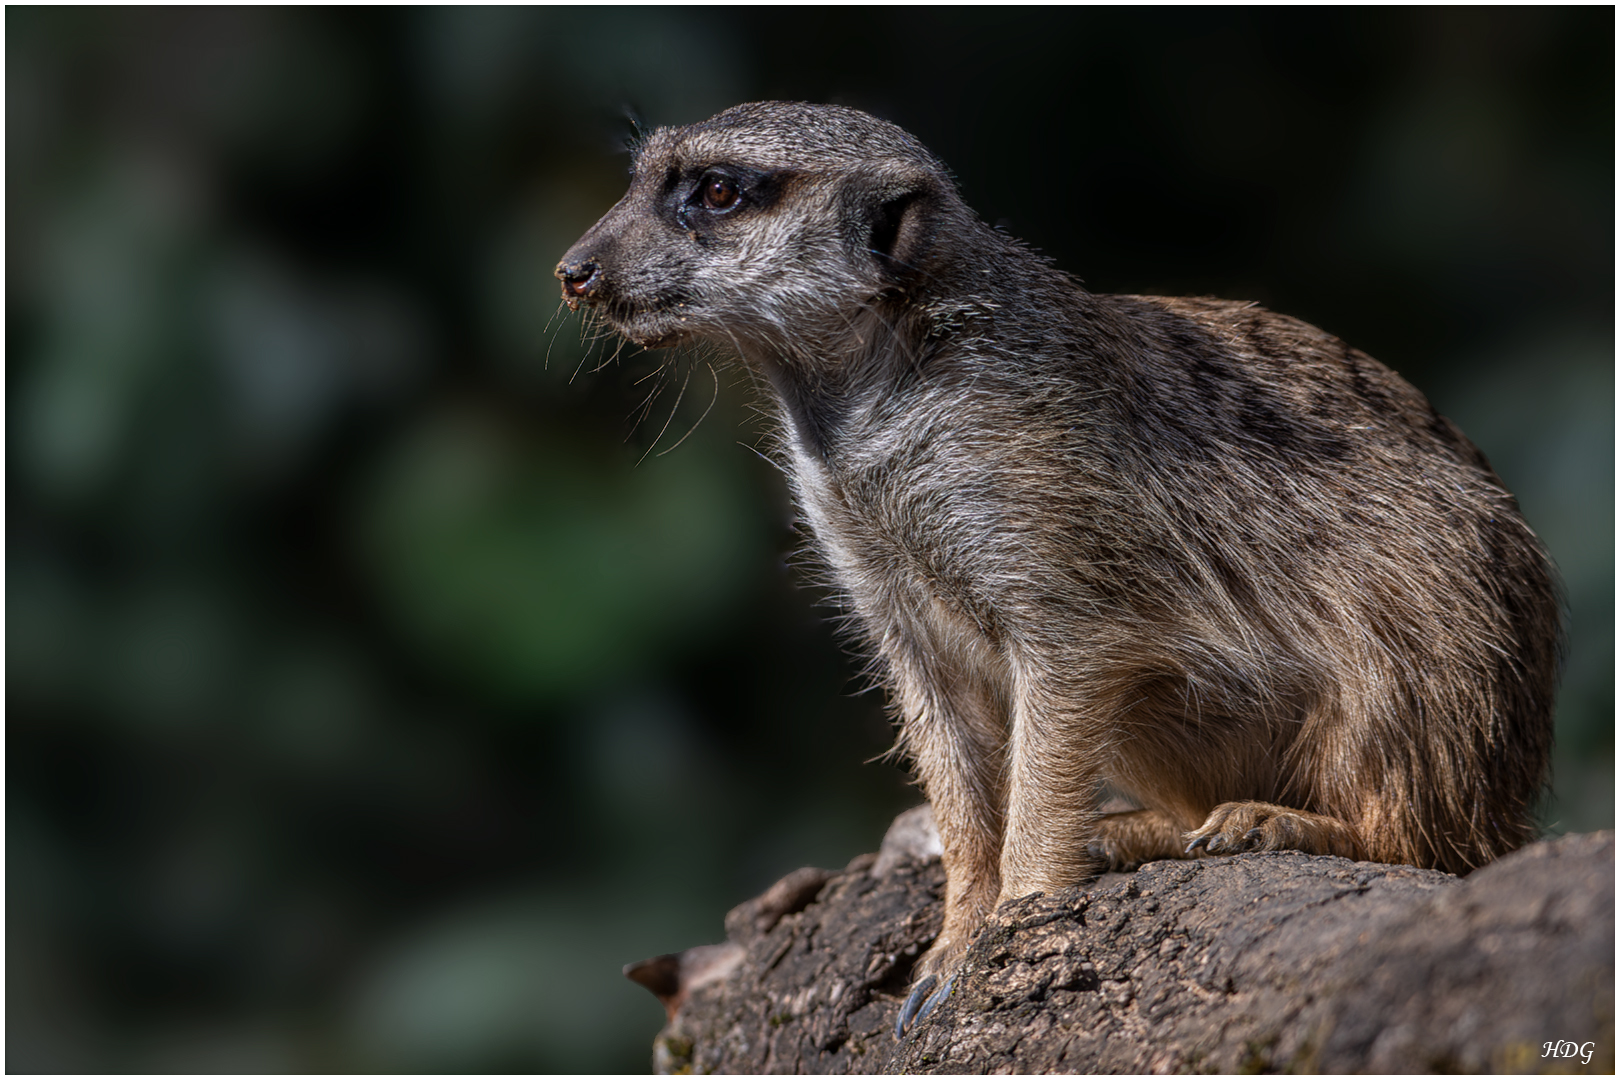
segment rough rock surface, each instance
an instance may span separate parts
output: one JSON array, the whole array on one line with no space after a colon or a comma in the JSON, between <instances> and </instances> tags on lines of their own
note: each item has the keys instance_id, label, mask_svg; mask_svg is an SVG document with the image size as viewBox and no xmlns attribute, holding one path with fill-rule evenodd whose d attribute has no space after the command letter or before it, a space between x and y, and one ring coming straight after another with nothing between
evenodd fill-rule
<instances>
[{"instance_id":1,"label":"rough rock surface","mask_svg":"<svg viewBox=\"0 0 1620 1080\"><path fill-rule=\"evenodd\" d=\"M672 1018L655 1043L654 1066L661 1072L924 1072L1555 1071L1614 1072L1614 836L1601 832L1535 844L1461 880L1435 871L1284 853L1154 863L1077 888L1007 904L974 943L952 996L900 1042L890 1033L916 957L938 932L943 874L936 858L898 857L861 856L842 872L803 871L729 914L725 975L696 952L685 968L706 971L701 984L671 989ZM1565 1056L1543 1056L1548 1044L1565 1044Z\"/></svg>"}]
</instances>

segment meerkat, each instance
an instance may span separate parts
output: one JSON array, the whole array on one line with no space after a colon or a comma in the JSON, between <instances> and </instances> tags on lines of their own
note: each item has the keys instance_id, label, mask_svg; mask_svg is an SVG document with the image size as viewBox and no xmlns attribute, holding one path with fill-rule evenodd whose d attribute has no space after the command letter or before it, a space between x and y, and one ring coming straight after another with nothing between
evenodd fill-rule
<instances>
[{"instance_id":1,"label":"meerkat","mask_svg":"<svg viewBox=\"0 0 1620 1080\"><path fill-rule=\"evenodd\" d=\"M654 130L636 149L629 192L566 253L556 271L568 306L587 305L624 337L649 349L705 340L735 352L762 383L780 421L780 460L813 542L853 614L893 703L899 739L936 814L946 876L943 929L917 965L897 1035L947 995L970 938L999 903L1156 859L1284 849L1466 872L1533 839L1530 805L1544 784L1561 637L1558 587L1547 556L1484 456L1414 388L1373 359L1314 327L1245 302L1093 294L1020 242L983 224L961 198L946 167L905 130L851 108L769 102L737 106L699 124ZM1097 794L1106 783L1141 809L1102 815Z\"/></svg>"}]
</instances>

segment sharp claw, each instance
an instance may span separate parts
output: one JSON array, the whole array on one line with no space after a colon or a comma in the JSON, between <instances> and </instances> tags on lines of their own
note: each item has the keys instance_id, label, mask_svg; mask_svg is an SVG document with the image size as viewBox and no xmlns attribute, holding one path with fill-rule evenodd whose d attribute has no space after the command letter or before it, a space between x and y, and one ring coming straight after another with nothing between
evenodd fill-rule
<instances>
[{"instance_id":1,"label":"sharp claw","mask_svg":"<svg viewBox=\"0 0 1620 1080\"><path fill-rule=\"evenodd\" d=\"M1262 832L1261 828L1257 827L1246 832L1242 838L1245 849L1252 849L1260 845L1262 841Z\"/></svg>"},{"instance_id":2,"label":"sharp claw","mask_svg":"<svg viewBox=\"0 0 1620 1080\"><path fill-rule=\"evenodd\" d=\"M917 982L903 1005L895 1024L894 1033L896 1039L901 1039L912 1023L937 981L936 976L927 975Z\"/></svg>"},{"instance_id":3,"label":"sharp claw","mask_svg":"<svg viewBox=\"0 0 1620 1080\"><path fill-rule=\"evenodd\" d=\"M920 1023L943 1001L949 996L954 984L955 977L954 973L928 998L916 1015L914 1023Z\"/></svg>"},{"instance_id":4,"label":"sharp claw","mask_svg":"<svg viewBox=\"0 0 1620 1080\"><path fill-rule=\"evenodd\" d=\"M1206 836L1199 836L1190 842L1183 853L1190 856L1197 850L1207 848L1210 837Z\"/></svg>"},{"instance_id":5,"label":"sharp claw","mask_svg":"<svg viewBox=\"0 0 1620 1080\"><path fill-rule=\"evenodd\" d=\"M1217 854L1227 849L1228 843L1227 838L1222 834L1216 834L1211 836L1205 846L1205 850L1211 854Z\"/></svg>"}]
</instances>

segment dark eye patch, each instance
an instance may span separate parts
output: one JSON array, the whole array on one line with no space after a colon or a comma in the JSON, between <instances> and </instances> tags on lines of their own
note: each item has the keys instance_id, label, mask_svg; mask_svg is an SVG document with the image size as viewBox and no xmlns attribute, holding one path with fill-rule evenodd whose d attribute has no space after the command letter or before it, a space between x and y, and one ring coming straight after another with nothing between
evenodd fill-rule
<instances>
[{"instance_id":1,"label":"dark eye patch","mask_svg":"<svg viewBox=\"0 0 1620 1080\"><path fill-rule=\"evenodd\" d=\"M716 213L728 213L749 209L763 209L773 204L779 196L787 174L785 170L767 171L726 163L689 170L684 177L688 193L686 201L693 206L699 206ZM735 191L735 198L718 205L713 196L724 191Z\"/></svg>"},{"instance_id":2,"label":"dark eye patch","mask_svg":"<svg viewBox=\"0 0 1620 1080\"><path fill-rule=\"evenodd\" d=\"M668 218L684 232L695 234L700 241L725 218L768 209L778 201L791 174L786 170L767 171L729 163L717 163L681 169L677 177L667 181L660 193L660 201Z\"/></svg>"}]
</instances>

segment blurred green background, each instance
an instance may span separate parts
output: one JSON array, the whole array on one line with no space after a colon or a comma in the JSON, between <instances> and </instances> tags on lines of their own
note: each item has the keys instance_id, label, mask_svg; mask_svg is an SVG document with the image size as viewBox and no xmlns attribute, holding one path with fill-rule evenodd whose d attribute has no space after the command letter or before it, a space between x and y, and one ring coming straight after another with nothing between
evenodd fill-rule
<instances>
[{"instance_id":1,"label":"blurred green background","mask_svg":"<svg viewBox=\"0 0 1620 1080\"><path fill-rule=\"evenodd\" d=\"M662 1009L618 974L622 963L722 938L721 915L786 871L874 850L889 817L916 799L899 769L876 762L889 728L787 557L795 543L781 479L754 451L763 430L736 371L722 371L714 411L677 450L661 457L717 394L701 364L661 440L676 386L637 425L632 414L661 358L629 351L599 372L550 275L558 256L623 192L627 106L650 124L693 122L736 102L771 97L850 103L905 125L954 167L970 203L1100 290L1253 298L1340 335L1410 377L1487 452L1562 567L1572 614L1549 831L1613 826L1614 13L1612 9L1276 10L675 9L121 10L7 8L7 1071L645 1070Z\"/></svg>"}]
</instances>

